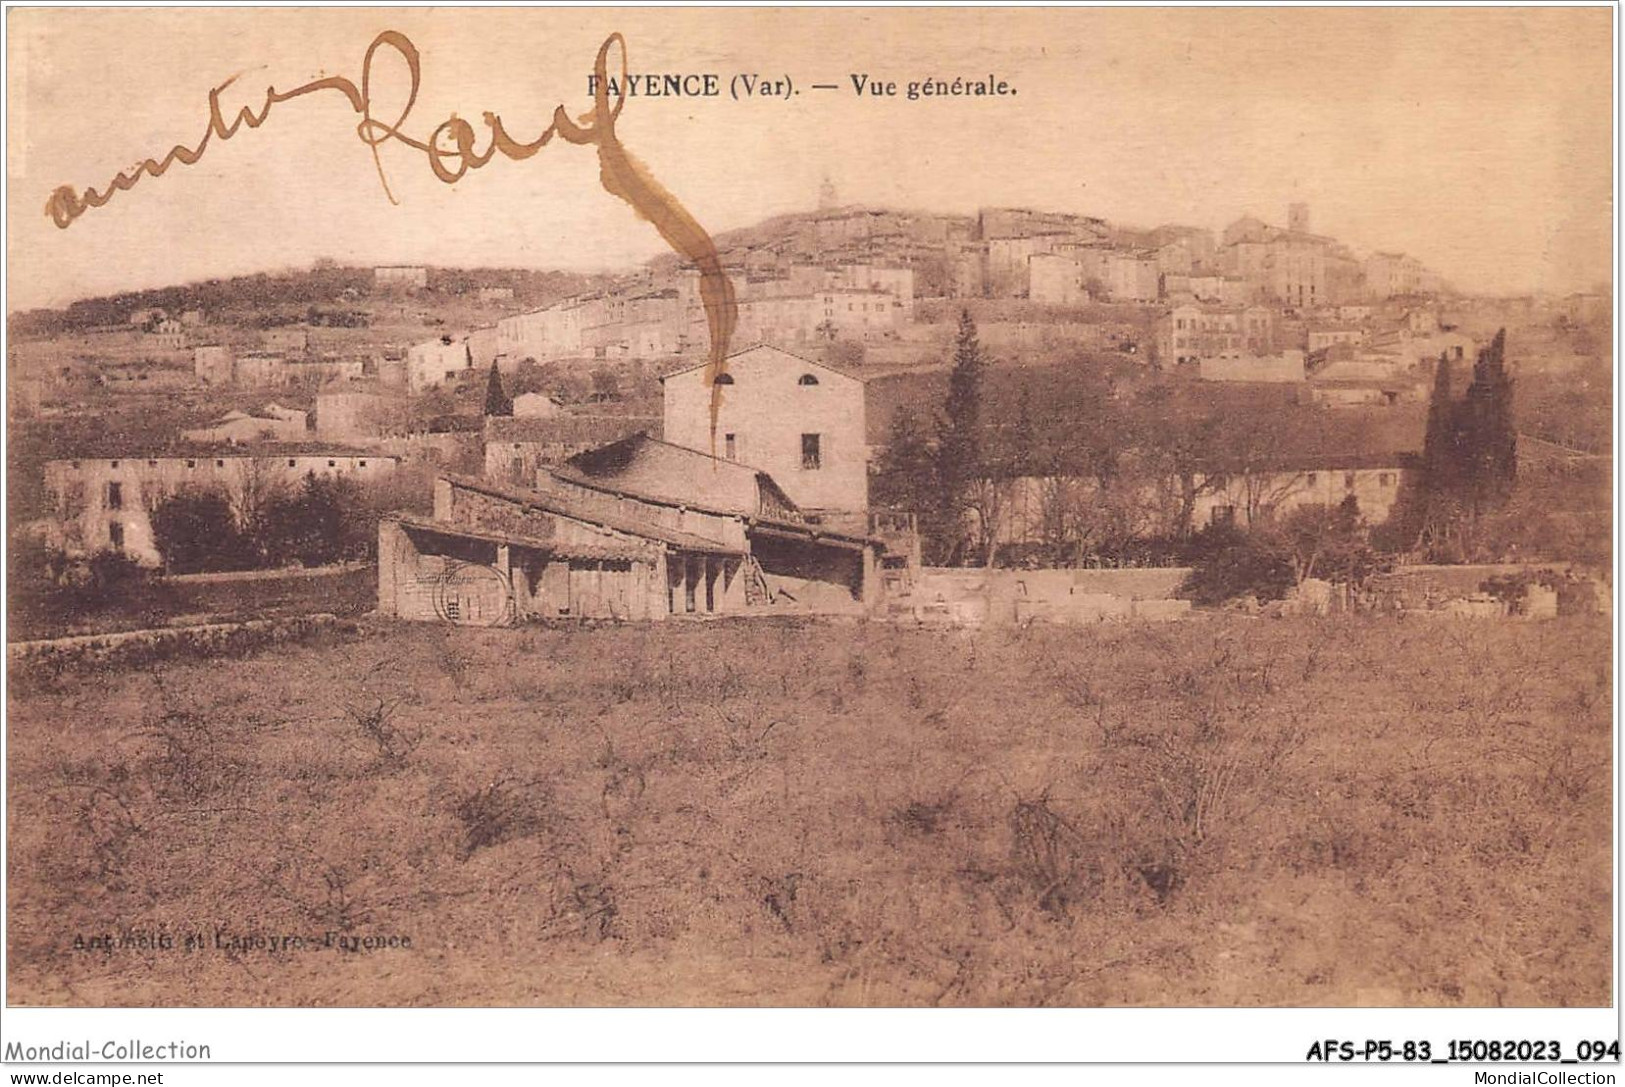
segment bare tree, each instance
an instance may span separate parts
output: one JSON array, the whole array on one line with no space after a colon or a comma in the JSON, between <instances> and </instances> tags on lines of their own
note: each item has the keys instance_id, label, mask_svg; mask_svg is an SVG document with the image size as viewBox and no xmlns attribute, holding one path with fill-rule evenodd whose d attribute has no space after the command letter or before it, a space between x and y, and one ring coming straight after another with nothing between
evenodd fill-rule
<instances>
[{"instance_id":1,"label":"bare tree","mask_svg":"<svg viewBox=\"0 0 1625 1087\"><path fill-rule=\"evenodd\" d=\"M1266 468L1254 468L1241 475L1240 484L1247 524L1251 525L1273 518L1287 499L1307 490L1308 484L1304 474L1293 471L1273 471Z\"/></svg>"},{"instance_id":2,"label":"bare tree","mask_svg":"<svg viewBox=\"0 0 1625 1087\"><path fill-rule=\"evenodd\" d=\"M975 543L982 567L992 566L1004 527L1010 496L1011 480L996 479L983 476L970 481L965 488L965 507L974 522Z\"/></svg>"},{"instance_id":3,"label":"bare tree","mask_svg":"<svg viewBox=\"0 0 1625 1087\"><path fill-rule=\"evenodd\" d=\"M227 490L232 512L239 527L247 534L254 534L263 524L269 508L279 499L285 496L288 489L286 477L270 457L254 457L244 459L236 487Z\"/></svg>"}]
</instances>

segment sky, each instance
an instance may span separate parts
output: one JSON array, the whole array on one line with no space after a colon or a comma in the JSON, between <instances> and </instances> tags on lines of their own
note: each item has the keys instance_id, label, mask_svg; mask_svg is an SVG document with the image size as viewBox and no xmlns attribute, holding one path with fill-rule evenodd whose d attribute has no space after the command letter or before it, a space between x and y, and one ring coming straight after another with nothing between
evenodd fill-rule
<instances>
[{"instance_id":1,"label":"sky","mask_svg":"<svg viewBox=\"0 0 1625 1087\"><path fill-rule=\"evenodd\" d=\"M424 154L395 143L380 150L392 203L344 96L329 90L275 105L262 126L213 143L198 163L143 180L59 230L44 211L58 186L104 189L116 172L204 135L210 90L238 76L220 96L223 113L263 105L265 91L337 74L359 84L367 45L386 28L406 34L422 55L420 95L401 130L421 140L454 114L473 123L495 111L515 140L534 139L561 103L575 116L591 107L585 79L606 36L622 32L633 73L717 73L718 98L629 98L616 126L623 144L713 234L815 206L825 176L845 203L964 213L986 206L1026 206L1096 215L1131 226L1183 223L1218 228L1245 213L1284 224L1288 203L1308 202L1314 228L1364 250L1407 251L1465 290L1490 293L1569 292L1612 282L1612 12L1609 8L1340 9L430 9L8 10L7 312L125 290L311 264L312 260L603 270L626 268L666 250L656 231L600 185L594 150L556 140L527 161L495 160L451 186L436 179ZM908 81L992 76L1016 88L1006 97L905 98ZM386 52L373 69L379 116L400 108L404 69ZM794 83L791 98L733 100L727 87L740 72ZM898 83L898 97L856 96L852 75Z\"/></svg>"}]
</instances>

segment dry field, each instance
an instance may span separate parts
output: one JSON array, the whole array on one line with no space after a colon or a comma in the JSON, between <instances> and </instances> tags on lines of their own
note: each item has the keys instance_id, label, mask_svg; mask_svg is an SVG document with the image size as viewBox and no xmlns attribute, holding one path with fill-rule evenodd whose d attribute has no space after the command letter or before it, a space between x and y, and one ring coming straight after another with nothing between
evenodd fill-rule
<instances>
[{"instance_id":1,"label":"dry field","mask_svg":"<svg viewBox=\"0 0 1625 1087\"><path fill-rule=\"evenodd\" d=\"M9 708L9 1001L34 1005L1604 1005L1610 1001L1611 632L1602 618L1531 624L1377 619L1265 620L1212 616L1181 624L975 632L769 621L503 631L376 625L351 638L147 670L13 680Z\"/></svg>"}]
</instances>

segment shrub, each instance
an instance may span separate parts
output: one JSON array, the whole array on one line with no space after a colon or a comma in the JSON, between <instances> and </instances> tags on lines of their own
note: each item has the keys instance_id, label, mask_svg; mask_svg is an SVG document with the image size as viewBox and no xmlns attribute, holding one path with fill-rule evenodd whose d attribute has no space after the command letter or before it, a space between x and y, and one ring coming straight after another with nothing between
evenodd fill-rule
<instances>
[{"instance_id":1,"label":"shrub","mask_svg":"<svg viewBox=\"0 0 1625 1087\"><path fill-rule=\"evenodd\" d=\"M375 745L382 765L392 769L399 768L421 741L422 733L405 730L394 720L402 699L367 694L361 701L346 706L346 715L363 735Z\"/></svg>"},{"instance_id":2,"label":"shrub","mask_svg":"<svg viewBox=\"0 0 1625 1087\"><path fill-rule=\"evenodd\" d=\"M545 834L558 828L556 805L550 789L544 784L516 782L506 776L465 796L457 806L456 813L464 828L461 856L465 861L480 849L494 847L508 841Z\"/></svg>"},{"instance_id":3,"label":"shrub","mask_svg":"<svg viewBox=\"0 0 1625 1087\"><path fill-rule=\"evenodd\" d=\"M1212 606L1250 594L1262 601L1282 599L1296 584L1292 564L1278 549L1252 537L1244 537L1238 542L1213 552L1198 563L1180 587L1179 595L1202 606Z\"/></svg>"},{"instance_id":4,"label":"shrub","mask_svg":"<svg viewBox=\"0 0 1625 1087\"><path fill-rule=\"evenodd\" d=\"M1276 518L1256 524L1244 534L1231 529L1215 529L1202 548L1196 549L1197 564L1180 593L1199 604L1213 605L1250 594L1262 601L1278 600L1306 579L1317 578L1358 585L1381 567L1383 561L1370 545L1368 532L1360 517L1357 503L1352 495L1336 506L1314 504L1297 507Z\"/></svg>"},{"instance_id":5,"label":"shrub","mask_svg":"<svg viewBox=\"0 0 1625 1087\"><path fill-rule=\"evenodd\" d=\"M183 574L250 569L256 565L255 547L239 525L226 492L216 489L187 488L165 497L152 509L151 524L155 543L167 572Z\"/></svg>"},{"instance_id":6,"label":"shrub","mask_svg":"<svg viewBox=\"0 0 1625 1087\"><path fill-rule=\"evenodd\" d=\"M1491 595L1504 602L1513 602L1521 600L1531 585L1539 585L1545 588L1555 590L1562 584L1562 580L1552 569L1522 570L1509 574L1492 576L1479 583L1479 591Z\"/></svg>"},{"instance_id":7,"label":"shrub","mask_svg":"<svg viewBox=\"0 0 1625 1087\"><path fill-rule=\"evenodd\" d=\"M124 668L188 657L211 658L241 656L277 642L303 642L329 630L348 637L356 630L354 624L341 622L328 613L284 618L167 629L157 629L62 638L49 641L11 644L8 648L8 662L17 677L43 677L95 667Z\"/></svg>"},{"instance_id":8,"label":"shrub","mask_svg":"<svg viewBox=\"0 0 1625 1087\"><path fill-rule=\"evenodd\" d=\"M25 638L63 629L92 618L113 613L131 614L143 618L162 613L169 604L168 591L151 573L121 551L103 550L82 557L38 541L17 541L12 552L12 616L15 634Z\"/></svg>"},{"instance_id":9,"label":"shrub","mask_svg":"<svg viewBox=\"0 0 1625 1087\"><path fill-rule=\"evenodd\" d=\"M263 544L268 562L278 566L296 563L307 567L368 558L376 549L376 522L369 518L360 485L349 479L320 477L310 473L296 492L272 499L264 515Z\"/></svg>"}]
</instances>

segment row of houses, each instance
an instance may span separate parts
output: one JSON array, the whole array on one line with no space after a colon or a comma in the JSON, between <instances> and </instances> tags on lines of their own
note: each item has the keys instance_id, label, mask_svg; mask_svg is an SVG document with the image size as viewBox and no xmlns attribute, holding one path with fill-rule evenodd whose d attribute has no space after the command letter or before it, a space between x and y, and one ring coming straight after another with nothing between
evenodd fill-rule
<instances>
[{"instance_id":1,"label":"row of houses","mask_svg":"<svg viewBox=\"0 0 1625 1087\"><path fill-rule=\"evenodd\" d=\"M560 412L548 417L488 419L474 436L484 449L474 471L442 470L434 474L432 511L390 513L379 524L379 610L403 618L497 625L532 618L662 619L675 616L768 614L775 611L862 612L912 583L919 549L909 517L869 508L864 383L859 377L768 345L735 351L721 367L698 363L665 376L660 420L593 420ZM46 486L56 499L60 538L68 547L119 549L146 563L158 562L149 516L157 501L186 487L215 487L236 499L316 473L381 483L414 456L383 441L370 447L263 441L243 446L181 445L158 454L110 451L45 465ZM1242 522L1306 502L1333 504L1352 494L1373 522L1387 516L1398 496L1409 461L1346 457L1209 476L1199 481L1198 520ZM1000 543L1041 541L1053 526L1058 495L1088 502L1075 482L1034 477L1008 480ZM219 425L251 428L258 416L242 413ZM294 426L300 413L280 410L264 415Z\"/></svg>"},{"instance_id":2,"label":"row of houses","mask_svg":"<svg viewBox=\"0 0 1625 1087\"><path fill-rule=\"evenodd\" d=\"M1186 299L1230 305L1265 303L1299 310L1330 304L1366 302L1436 293L1444 284L1415 258L1383 251L1360 257L1336 239L1311 232L1308 205L1291 204L1286 228L1276 227L1250 214L1234 221L1216 238L1210 230L1170 225L1145 232L1113 230L1100 220L1079 216L982 212L980 237L953 248L950 259L960 267L951 277L963 294L1026 299L1046 305L1073 306L1092 301L1145 304Z\"/></svg>"},{"instance_id":3,"label":"row of houses","mask_svg":"<svg viewBox=\"0 0 1625 1087\"><path fill-rule=\"evenodd\" d=\"M296 485L307 476L352 478L364 482L385 478L399 468L400 458L365 449L313 442L267 442L250 449L197 442L180 442L160 452L106 449L76 457L50 460L43 467L44 483L54 505L55 517L43 527L46 539L68 552L118 551L144 565L156 567L161 561L152 529L152 513L165 498L184 490L218 490L236 503L274 487Z\"/></svg>"},{"instance_id":4,"label":"row of houses","mask_svg":"<svg viewBox=\"0 0 1625 1087\"><path fill-rule=\"evenodd\" d=\"M1420 466L1414 454L1391 454L1296 457L1276 465L1251 465L1245 470L1214 470L1196 475L1192 481L1195 497L1191 520L1194 527L1229 525L1243 528L1307 505L1337 506L1352 496L1362 515L1372 525L1387 520ZM1017 476L998 481L999 501L988 506L998 511L990 526L999 547L1052 543L1088 520L1088 510L1101 501L1097 483L1086 478L1065 476ZM1115 495L1112 500L1117 511L1137 511L1146 526L1165 522L1165 493L1149 483L1132 496Z\"/></svg>"},{"instance_id":5,"label":"row of houses","mask_svg":"<svg viewBox=\"0 0 1625 1087\"><path fill-rule=\"evenodd\" d=\"M858 377L771 347L759 346L734 352L721 372L699 363L665 377L661 418L566 413L544 398L538 415L474 419L475 429L451 428L414 445L412 434L388 433L375 422L390 400L378 394L331 392L316 397L316 427L308 433L306 413L272 404L252 412L231 411L207 427L189 431L166 450L100 449L95 456L56 459L45 465L45 477L66 520L85 520L84 547L124 546L144 561L156 562L147 526L137 524L151 503L125 502L132 494L161 495L186 484L237 488L251 468L279 475L342 473L374 479L406 460L441 461L446 450L469 450L490 480L528 487L541 471L586 451L654 430L664 433L666 447L694 451L713 465L747 465L774 478L803 517L829 528L862 526L868 506L864 384ZM707 494L705 480L686 484ZM668 488L681 497L676 479Z\"/></svg>"},{"instance_id":6,"label":"row of houses","mask_svg":"<svg viewBox=\"0 0 1625 1087\"><path fill-rule=\"evenodd\" d=\"M1413 259L1385 252L1359 259L1334 239L1310 232L1308 205L1293 204L1284 229L1244 215L1215 237L1212 231L1175 225L1142 232L1113 227L1099 218L1022 209L985 209L972 221L848 208L827 208L782 239L728 248L723 253L737 301L736 342L771 342L791 348L834 341L879 342L900 340L915 320L916 268L932 267L938 293L1027 300L1047 306L1074 307L1093 301L1198 307L1203 326L1229 321L1216 310L1232 310L1248 325L1267 319L1271 310L1299 313L1334 304L1355 305L1437 291L1441 284ZM522 361L665 359L702 349L709 335L695 270L662 264L619 286L565 298L545 308L503 317L492 327L427 339L377 363L379 379L418 394L496 362L506 370ZM270 385L353 380L345 362L311 360L303 328L267 330L260 351L237 357L218 345L198 349L195 372L208 384ZM375 281L388 288L420 289L428 280L421 265L376 268ZM1225 354L1171 343L1167 358L1219 356ZM1251 347L1260 337L1248 328L1249 355L1265 356L1279 349ZM821 246L838 254L822 260L810 257ZM1203 327L1202 336L1225 335L1225 330Z\"/></svg>"},{"instance_id":7,"label":"row of houses","mask_svg":"<svg viewBox=\"0 0 1625 1087\"><path fill-rule=\"evenodd\" d=\"M360 382L368 376L366 360L354 357L315 357L262 350L240 352L227 345L204 345L193 349L193 372L198 381L207 386L282 387L316 388L328 385Z\"/></svg>"},{"instance_id":8,"label":"row of houses","mask_svg":"<svg viewBox=\"0 0 1625 1087\"><path fill-rule=\"evenodd\" d=\"M664 286L643 280L610 290L569 297L542 309L504 318L497 323L495 352L503 358L543 361L568 358L651 359L680 355L707 342L707 328L697 272L687 269L675 272ZM866 264L792 265L781 273L753 274L747 266L730 268L738 307L737 340L795 344L837 339L864 340L893 335L913 320L914 276L911 268Z\"/></svg>"},{"instance_id":9,"label":"row of houses","mask_svg":"<svg viewBox=\"0 0 1625 1087\"><path fill-rule=\"evenodd\" d=\"M1171 306L1154 325L1155 356L1164 366L1190 366L1205 381L1301 385L1307 399L1333 406L1389 405L1424 398L1434 362L1442 355L1459 361L1478 348L1471 336L1441 325L1433 309L1418 306L1400 312L1363 305L1325 307L1304 319L1285 320L1277 308L1260 304L1244 306L1189 301Z\"/></svg>"}]
</instances>

